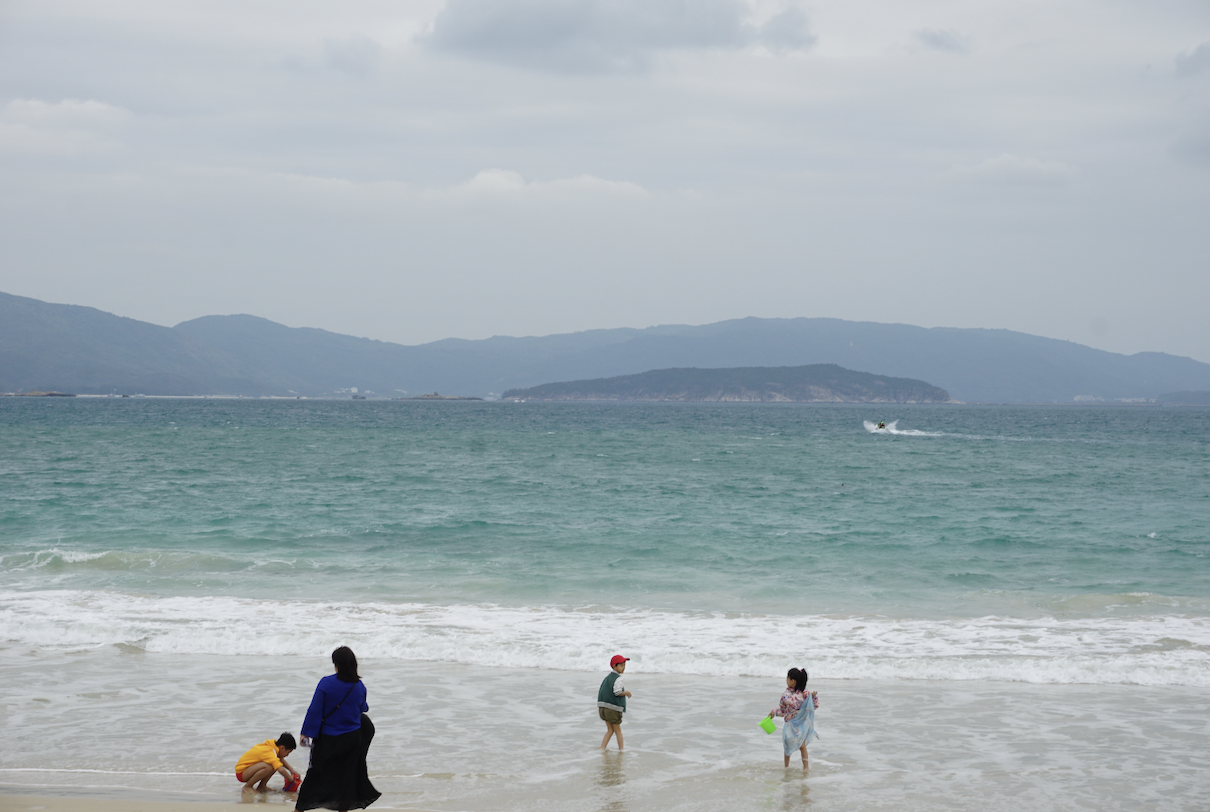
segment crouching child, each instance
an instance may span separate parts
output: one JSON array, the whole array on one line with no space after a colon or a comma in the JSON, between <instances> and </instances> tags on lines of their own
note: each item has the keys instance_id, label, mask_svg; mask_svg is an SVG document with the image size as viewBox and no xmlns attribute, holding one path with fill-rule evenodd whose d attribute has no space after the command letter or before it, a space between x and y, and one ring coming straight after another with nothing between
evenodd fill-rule
<instances>
[{"instance_id":1,"label":"crouching child","mask_svg":"<svg viewBox=\"0 0 1210 812\"><path fill-rule=\"evenodd\" d=\"M268 740L251 748L240 758L235 767L236 778L244 784L244 791L266 792L269 779L276 773L281 774L285 780L284 791L295 791L301 782L301 777L285 760L286 756L293 752L297 745L293 735L287 732L279 736L277 740Z\"/></svg>"}]
</instances>

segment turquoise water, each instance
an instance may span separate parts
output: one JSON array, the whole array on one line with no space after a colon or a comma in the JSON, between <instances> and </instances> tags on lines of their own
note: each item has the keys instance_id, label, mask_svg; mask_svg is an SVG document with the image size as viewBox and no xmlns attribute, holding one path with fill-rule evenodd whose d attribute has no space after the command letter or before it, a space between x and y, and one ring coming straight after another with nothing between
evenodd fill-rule
<instances>
[{"instance_id":1,"label":"turquoise water","mask_svg":"<svg viewBox=\"0 0 1210 812\"><path fill-rule=\"evenodd\" d=\"M1025 797L1035 809L1194 809L1204 799L1210 737L1203 691L1210 683L1210 411L1098 407L639 405L0 398L0 673L9 687L0 700L10 747L0 751L0 791L129 795L151 791L231 801L239 793L228 768L249 744L297 726L334 646L351 644L361 658L379 734L370 770L386 793L381 806L452 810L641 810L1006 808ZM823 697L810 778L783 774L778 744L755 726L779 694L789 665L807 666ZM625 761L600 757L593 697L610 654L631 656L626 685L634 691ZM60 762L64 741L105 742ZM164 753L164 736L192 746Z\"/></svg>"},{"instance_id":2,"label":"turquoise water","mask_svg":"<svg viewBox=\"0 0 1210 812\"><path fill-rule=\"evenodd\" d=\"M800 614L874 611L925 617L1078 606L1080 596L1146 593L1204 608L1210 592L1210 433L1204 412L1159 409L971 407L765 407L714 405L449 404L155 400L6 401L0 401L0 485L0 585L12 589L57 588L126 590L158 595L212 595L322 598L354 591L365 600L576 605L592 603L667 610L754 611ZM863 420L897 420L898 435L871 434Z\"/></svg>"},{"instance_id":3,"label":"turquoise water","mask_svg":"<svg viewBox=\"0 0 1210 812\"><path fill-rule=\"evenodd\" d=\"M1143 408L756 406L153 400L8 400L0 401L0 484L6 496L0 520L0 585L7 604L0 631L7 639L62 646L124 643L156 650L233 650L226 628L251 611L288 614L301 603L325 602L331 626L309 626L269 651L290 655L321 650L367 606L375 606L377 625L356 621L363 650L384 657L527 663L540 656L555 666L579 668L601 619L623 614L642 641L671 637L648 654L650 666L675 671L766 674L765 616L800 624L816 659L836 677L946 677L1210 685L1204 636L1210 612L1210 434L1203 411ZM42 627L68 592L78 601L71 622ZM740 635L720 666L716 641Z\"/></svg>"}]
</instances>

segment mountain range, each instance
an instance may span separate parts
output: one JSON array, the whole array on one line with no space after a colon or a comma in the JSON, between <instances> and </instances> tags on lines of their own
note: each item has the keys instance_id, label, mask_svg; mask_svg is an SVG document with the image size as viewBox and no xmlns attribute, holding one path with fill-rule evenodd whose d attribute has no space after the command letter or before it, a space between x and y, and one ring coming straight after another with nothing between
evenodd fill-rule
<instances>
[{"instance_id":1,"label":"mountain range","mask_svg":"<svg viewBox=\"0 0 1210 812\"><path fill-rule=\"evenodd\" d=\"M332 396L355 387L384 397L435 391L447 394L484 396L546 383L610 377L671 368L783 367L828 363L878 375L918 379L943 388L959 401L1013 403L1156 398L1166 392L1210 390L1210 364L1157 351L1125 355L1004 329L938 328L820 318L769 319L746 318L699 326L665 325L643 329L617 328L535 337L495 337L479 340L447 339L420 345L401 345L309 328L292 328L250 315L206 316L167 328L81 306L54 304L0 292L0 392L54 390L87 394Z\"/></svg>"}]
</instances>

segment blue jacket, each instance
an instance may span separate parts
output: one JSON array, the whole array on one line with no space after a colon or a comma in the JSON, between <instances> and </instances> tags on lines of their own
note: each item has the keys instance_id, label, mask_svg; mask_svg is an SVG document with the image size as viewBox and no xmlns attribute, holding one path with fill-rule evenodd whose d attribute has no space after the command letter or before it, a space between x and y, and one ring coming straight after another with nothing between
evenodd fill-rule
<instances>
[{"instance_id":1,"label":"blue jacket","mask_svg":"<svg viewBox=\"0 0 1210 812\"><path fill-rule=\"evenodd\" d=\"M368 712L367 693L364 682L350 683L342 681L334 674L320 679L302 725L301 734L313 738L322 733L326 735L339 735L359 729L361 725L361 713Z\"/></svg>"}]
</instances>

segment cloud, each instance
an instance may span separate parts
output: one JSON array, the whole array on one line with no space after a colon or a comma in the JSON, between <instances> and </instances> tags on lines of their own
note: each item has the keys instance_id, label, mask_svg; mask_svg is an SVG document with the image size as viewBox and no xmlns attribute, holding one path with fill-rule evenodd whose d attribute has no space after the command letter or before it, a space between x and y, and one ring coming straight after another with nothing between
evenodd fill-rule
<instances>
[{"instance_id":1,"label":"cloud","mask_svg":"<svg viewBox=\"0 0 1210 812\"><path fill-rule=\"evenodd\" d=\"M1191 122L1179 130L1172 146L1172 151L1176 157L1184 161L1195 163L1210 164L1210 117L1205 117L1201 120Z\"/></svg>"},{"instance_id":2,"label":"cloud","mask_svg":"<svg viewBox=\"0 0 1210 812\"><path fill-rule=\"evenodd\" d=\"M574 177L545 182L527 181L521 174L514 171L493 168L479 172L469 181L455 188L456 192L484 195L492 195L565 191L598 194L646 194L645 190L635 183L611 181L586 174Z\"/></svg>"},{"instance_id":3,"label":"cloud","mask_svg":"<svg viewBox=\"0 0 1210 812\"><path fill-rule=\"evenodd\" d=\"M59 102L49 102L38 99L13 99L0 110L0 153L65 157L109 151L121 146L115 135L132 117L125 109L94 100L65 99Z\"/></svg>"},{"instance_id":4,"label":"cloud","mask_svg":"<svg viewBox=\"0 0 1210 812\"><path fill-rule=\"evenodd\" d=\"M498 169L488 169L480 172L459 188L472 192L495 193L519 191L525 189L526 183L522 175L514 171Z\"/></svg>"},{"instance_id":5,"label":"cloud","mask_svg":"<svg viewBox=\"0 0 1210 812\"><path fill-rule=\"evenodd\" d=\"M583 71L630 71L646 69L657 52L684 49L735 49L758 43L775 52L807 50L815 41L804 13L795 7L787 8L758 26L747 20L748 7L739 0L449 0L436 18L428 42L438 49L488 60L531 67Z\"/></svg>"},{"instance_id":6,"label":"cloud","mask_svg":"<svg viewBox=\"0 0 1210 812\"><path fill-rule=\"evenodd\" d=\"M1005 153L974 165L956 167L943 174L947 179L980 184L1030 186L1052 186L1065 184L1075 178L1077 172L1076 168L1066 163L1042 160Z\"/></svg>"},{"instance_id":7,"label":"cloud","mask_svg":"<svg viewBox=\"0 0 1210 812\"><path fill-rule=\"evenodd\" d=\"M962 35L952 30L928 29L920 29L912 33L914 37L919 43L933 50L952 53L965 53L969 51L971 46L970 37Z\"/></svg>"},{"instance_id":8,"label":"cloud","mask_svg":"<svg viewBox=\"0 0 1210 812\"><path fill-rule=\"evenodd\" d=\"M365 76L375 71L381 60L383 48L377 41L361 34L356 34L342 40L326 40L324 44L326 65L331 69L357 76Z\"/></svg>"},{"instance_id":9,"label":"cloud","mask_svg":"<svg viewBox=\"0 0 1210 812\"><path fill-rule=\"evenodd\" d=\"M806 14L800 8L790 7L776 14L758 28L757 39L767 49L776 53L784 53L809 50L819 39L811 30Z\"/></svg>"},{"instance_id":10,"label":"cloud","mask_svg":"<svg viewBox=\"0 0 1210 812\"><path fill-rule=\"evenodd\" d=\"M398 202L409 201L419 204L441 198L465 200L475 198L486 200L523 195L533 197L563 193L597 196L648 195L648 191L638 184L625 181L612 181L588 174L545 181L527 181L522 174L512 170L489 168L479 172L467 181L453 185L425 186L395 181L357 181L346 178L291 172L266 175L232 176L232 181L247 177L280 179L302 194L317 194L327 200L339 195L349 195L381 202L388 199Z\"/></svg>"},{"instance_id":11,"label":"cloud","mask_svg":"<svg viewBox=\"0 0 1210 812\"><path fill-rule=\"evenodd\" d=\"M1178 75L1185 76L1192 76L1204 70L1210 69L1210 42L1200 44L1197 48L1188 53L1179 54L1175 59L1176 70Z\"/></svg>"},{"instance_id":12,"label":"cloud","mask_svg":"<svg viewBox=\"0 0 1210 812\"><path fill-rule=\"evenodd\" d=\"M62 130L67 129L89 129L106 128L121 123L129 113L122 108L93 100L65 99L59 102L48 102L38 99L14 99L4 106L0 118L7 123L18 123L42 129Z\"/></svg>"}]
</instances>

